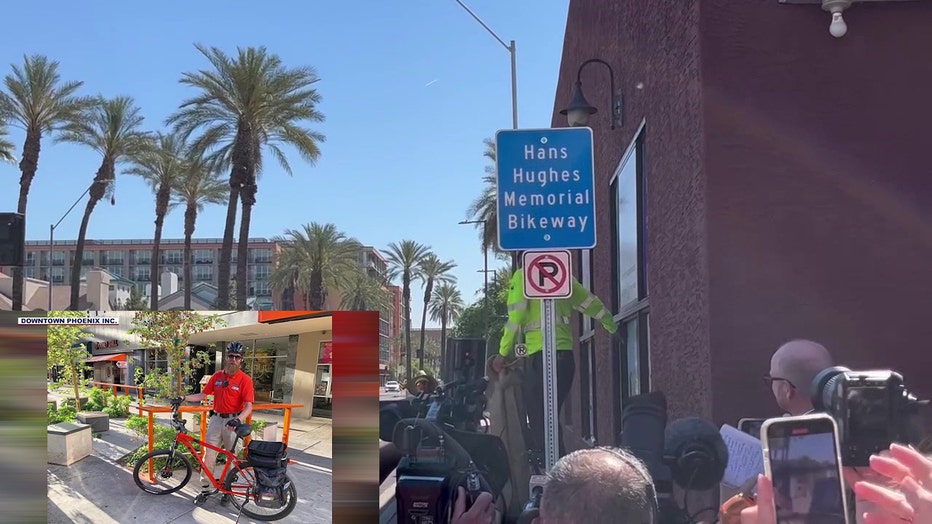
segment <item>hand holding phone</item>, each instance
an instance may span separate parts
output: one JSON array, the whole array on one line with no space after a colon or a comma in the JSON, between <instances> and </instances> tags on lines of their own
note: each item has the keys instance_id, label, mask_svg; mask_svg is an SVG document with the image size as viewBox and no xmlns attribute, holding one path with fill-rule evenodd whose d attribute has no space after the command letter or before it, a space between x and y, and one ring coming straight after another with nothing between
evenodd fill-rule
<instances>
[{"instance_id":1,"label":"hand holding phone","mask_svg":"<svg viewBox=\"0 0 932 524\"><path fill-rule=\"evenodd\" d=\"M776 524L846 524L848 512L841 466L840 451L835 420L826 415L819 414L770 419L765 422L761 431L765 472L772 485Z\"/></svg>"}]
</instances>

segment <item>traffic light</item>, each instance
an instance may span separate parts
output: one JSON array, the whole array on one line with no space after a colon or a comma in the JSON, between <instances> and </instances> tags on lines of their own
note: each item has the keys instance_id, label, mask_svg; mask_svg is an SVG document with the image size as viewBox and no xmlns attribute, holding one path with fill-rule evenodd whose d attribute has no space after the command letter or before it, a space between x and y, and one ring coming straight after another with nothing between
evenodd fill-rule
<instances>
[{"instance_id":1,"label":"traffic light","mask_svg":"<svg viewBox=\"0 0 932 524\"><path fill-rule=\"evenodd\" d=\"M24 215L17 213L0 213L0 266L21 266L23 262L23 253L25 242L25 220Z\"/></svg>"}]
</instances>

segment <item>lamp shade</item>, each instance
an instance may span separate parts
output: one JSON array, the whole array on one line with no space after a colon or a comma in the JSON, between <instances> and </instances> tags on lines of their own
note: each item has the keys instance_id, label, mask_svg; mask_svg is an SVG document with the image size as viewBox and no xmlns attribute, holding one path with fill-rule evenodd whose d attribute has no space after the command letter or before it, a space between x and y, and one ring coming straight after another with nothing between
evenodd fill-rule
<instances>
[{"instance_id":1,"label":"lamp shade","mask_svg":"<svg viewBox=\"0 0 932 524\"><path fill-rule=\"evenodd\" d=\"M585 126L588 122L589 116L596 113L597 109L588 103L583 94L580 81L577 81L575 85L572 99L569 105L559 113L567 116L567 121L570 126Z\"/></svg>"}]
</instances>

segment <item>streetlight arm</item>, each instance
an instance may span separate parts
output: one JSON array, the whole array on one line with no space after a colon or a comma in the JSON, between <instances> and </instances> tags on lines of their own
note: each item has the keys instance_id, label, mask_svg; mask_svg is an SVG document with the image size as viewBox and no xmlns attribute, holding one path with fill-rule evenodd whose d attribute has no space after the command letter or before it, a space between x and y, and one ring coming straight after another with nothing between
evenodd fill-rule
<instances>
[{"instance_id":1,"label":"streetlight arm","mask_svg":"<svg viewBox=\"0 0 932 524\"><path fill-rule=\"evenodd\" d=\"M53 230L58 227L58 226L70 213L89 191L92 186L88 186L88 187L85 191L74 203L64 214L55 225L51 226Z\"/></svg>"},{"instance_id":2,"label":"streetlight arm","mask_svg":"<svg viewBox=\"0 0 932 524\"><path fill-rule=\"evenodd\" d=\"M504 47L510 52L513 52L513 48L504 42L506 41L501 38L486 24L467 6L460 0L454 0L465 10L491 35Z\"/></svg>"},{"instance_id":3,"label":"streetlight arm","mask_svg":"<svg viewBox=\"0 0 932 524\"><path fill-rule=\"evenodd\" d=\"M577 73L577 84L581 83L581 74L584 68L589 64L594 63L598 63L602 64L607 67L610 73L610 87L613 97L615 93L614 78L614 71L612 67L606 61L597 58L593 58L585 61L580 66Z\"/></svg>"}]
</instances>

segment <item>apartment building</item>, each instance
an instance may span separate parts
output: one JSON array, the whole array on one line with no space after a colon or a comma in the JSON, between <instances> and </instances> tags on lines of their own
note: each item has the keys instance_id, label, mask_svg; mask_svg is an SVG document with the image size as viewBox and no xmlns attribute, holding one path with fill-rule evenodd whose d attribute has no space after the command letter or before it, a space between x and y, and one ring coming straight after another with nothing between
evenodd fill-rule
<instances>
[{"instance_id":1,"label":"apartment building","mask_svg":"<svg viewBox=\"0 0 932 524\"><path fill-rule=\"evenodd\" d=\"M147 239L120 239L116 240L87 240L81 264L82 279L91 268L100 268L116 276L136 283L143 296L149 296L153 250L152 241ZM26 241L25 277L46 281L51 280L52 286L68 286L74 260L76 240L56 240L50 254L49 241ZM272 309L272 290L269 279L278 245L269 239L258 237L249 240L247 280L250 298L254 298L260 309ZM218 238L192 239L192 286L202 283L218 286L219 262L222 239ZM185 287L183 266L184 254L184 239L162 239L159 251L159 271L175 273L178 277L178 290ZM231 278L235 276L237 251L234 245ZM11 268L4 268L4 273L11 274Z\"/></svg>"}]
</instances>

